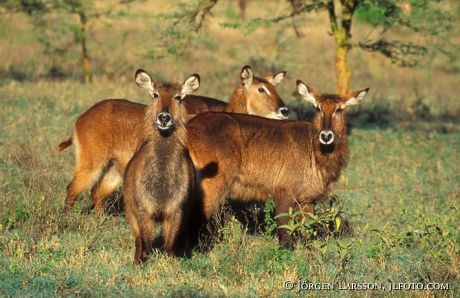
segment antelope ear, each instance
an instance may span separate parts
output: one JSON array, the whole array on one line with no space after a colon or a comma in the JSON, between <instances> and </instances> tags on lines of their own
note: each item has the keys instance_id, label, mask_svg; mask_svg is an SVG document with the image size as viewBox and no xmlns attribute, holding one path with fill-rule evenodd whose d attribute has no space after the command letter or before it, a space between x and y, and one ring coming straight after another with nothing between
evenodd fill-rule
<instances>
[{"instance_id":1,"label":"antelope ear","mask_svg":"<svg viewBox=\"0 0 460 298\"><path fill-rule=\"evenodd\" d=\"M282 81L286 74L286 71L282 71L282 72L277 73L271 77L268 77L267 79L271 84L275 86L279 84Z\"/></svg>"},{"instance_id":2,"label":"antelope ear","mask_svg":"<svg viewBox=\"0 0 460 298\"><path fill-rule=\"evenodd\" d=\"M138 69L135 74L135 81L138 86L145 89L149 91L150 94L153 94L154 90L154 89L151 77L146 71L142 69Z\"/></svg>"},{"instance_id":3,"label":"antelope ear","mask_svg":"<svg viewBox=\"0 0 460 298\"><path fill-rule=\"evenodd\" d=\"M351 96L345 101L344 106L353 105L360 103L360 102L365 96L368 93L369 89L370 88L368 88L361 90L352 92Z\"/></svg>"},{"instance_id":4,"label":"antelope ear","mask_svg":"<svg viewBox=\"0 0 460 298\"><path fill-rule=\"evenodd\" d=\"M240 76L243 86L245 86L247 88L252 85L254 74L250 66L246 65L242 68Z\"/></svg>"},{"instance_id":5,"label":"antelope ear","mask_svg":"<svg viewBox=\"0 0 460 298\"><path fill-rule=\"evenodd\" d=\"M187 94L190 94L194 92L199 88L200 84L200 77L198 74L194 73L187 78L182 85L181 95L183 99Z\"/></svg>"},{"instance_id":6,"label":"antelope ear","mask_svg":"<svg viewBox=\"0 0 460 298\"><path fill-rule=\"evenodd\" d=\"M298 80L297 81L297 87L298 91L302 98L302 99L311 103L316 107L318 106L318 103L314 95L315 92L304 83L302 81Z\"/></svg>"}]
</instances>

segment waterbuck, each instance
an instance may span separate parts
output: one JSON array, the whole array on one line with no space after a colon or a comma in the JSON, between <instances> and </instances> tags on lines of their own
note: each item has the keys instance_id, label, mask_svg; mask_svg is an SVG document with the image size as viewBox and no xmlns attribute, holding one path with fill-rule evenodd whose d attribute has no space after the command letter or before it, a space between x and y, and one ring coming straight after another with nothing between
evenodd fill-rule
<instances>
[{"instance_id":1,"label":"waterbuck","mask_svg":"<svg viewBox=\"0 0 460 298\"><path fill-rule=\"evenodd\" d=\"M297 80L297 88L302 98L316 107L317 111L312 122L302 121L277 121L249 115L207 112L199 115L188 122L187 127L188 134L187 145L195 167L199 172L200 181L197 187L205 218L209 219L227 197L248 200L256 199L264 201L269 197L274 197L276 213L286 212L291 207L298 207L308 212L313 212L315 203L326 196L332 183L338 180L341 171L348 159L349 153L345 120L345 107L359 103L367 93L368 89L353 92L345 96L330 94L318 94L302 82ZM287 247L292 245L291 238L284 229L278 229L277 233L281 244ZM287 223L287 218L281 217L277 219L278 226Z\"/></svg>"},{"instance_id":2,"label":"waterbuck","mask_svg":"<svg viewBox=\"0 0 460 298\"><path fill-rule=\"evenodd\" d=\"M74 204L78 196L84 191L91 188L92 207L98 212L102 212L107 198L119 188L122 182L125 169L141 140L143 122L147 106L125 100L104 100L94 105L77 119L73 135L73 137L59 144L58 151L64 150L73 143L76 149L76 161L74 177L68 185L64 210L69 211ZM218 100L206 97L188 94L184 103L189 118L205 111L223 111L237 113L247 113L277 119L286 119L289 112L274 87L281 82L285 75L284 71L265 78L256 77L249 66L244 66L240 72L241 84L234 91L228 104Z\"/></svg>"},{"instance_id":3,"label":"waterbuck","mask_svg":"<svg viewBox=\"0 0 460 298\"><path fill-rule=\"evenodd\" d=\"M135 248L134 263L138 264L144 261L152 249L154 221L163 220L163 228L164 248L168 254L173 254L177 238L187 217L192 198L194 194L195 180L194 168L185 145L187 112L183 102L185 96L199 88L199 77L196 73L188 77L181 86L176 84L161 84L153 83L149 74L140 69L136 72L135 81L141 87L148 90L153 99L152 103L147 107L143 124L143 141L131 160L128 164L124 177L124 201L127 218L135 235Z\"/></svg>"},{"instance_id":4,"label":"waterbuck","mask_svg":"<svg viewBox=\"0 0 460 298\"><path fill-rule=\"evenodd\" d=\"M143 131L143 123L147 105L137 103L122 99L108 99L97 103L80 116L76 122L73 137L63 142L59 146L58 151L62 151L73 143L76 149L76 158L75 173L73 178L67 187L67 194L64 211L70 211L78 196L84 191L91 188L92 206L97 212L102 212L106 199L122 185L124 171L128 162L132 157L142 137ZM219 100L201 96L188 95L184 101L185 108L190 117L205 111L223 111L227 104Z\"/></svg>"}]
</instances>

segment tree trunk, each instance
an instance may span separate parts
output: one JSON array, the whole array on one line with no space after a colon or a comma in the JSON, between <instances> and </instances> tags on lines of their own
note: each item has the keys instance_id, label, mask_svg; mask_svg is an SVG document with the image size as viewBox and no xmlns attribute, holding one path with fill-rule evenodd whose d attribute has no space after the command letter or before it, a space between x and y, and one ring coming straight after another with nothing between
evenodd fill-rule
<instances>
[{"instance_id":1,"label":"tree trunk","mask_svg":"<svg viewBox=\"0 0 460 298\"><path fill-rule=\"evenodd\" d=\"M336 87L336 93L344 95L348 93L349 89L350 81L352 74L348 67L347 61L348 53L350 49L348 38L346 38L346 34L343 30L339 30L335 36L335 41L336 45L335 50L335 65Z\"/></svg>"},{"instance_id":2,"label":"tree trunk","mask_svg":"<svg viewBox=\"0 0 460 298\"><path fill-rule=\"evenodd\" d=\"M86 15L83 11L79 13L79 14L81 26L81 30L80 41L82 49L82 58L83 66L84 80L85 84L91 83L90 58L88 52L86 41L86 27L87 19Z\"/></svg>"},{"instance_id":3,"label":"tree trunk","mask_svg":"<svg viewBox=\"0 0 460 298\"><path fill-rule=\"evenodd\" d=\"M350 80L352 74L347 63L348 53L351 48L351 28L353 15L358 4L359 0L342 0L338 1L330 0L327 3L327 7L329 15L332 34L335 41L335 65L336 87L336 93L346 95L349 91ZM341 10L336 10L336 5L339 5L340 2ZM337 17L337 11L341 11L341 16Z\"/></svg>"}]
</instances>

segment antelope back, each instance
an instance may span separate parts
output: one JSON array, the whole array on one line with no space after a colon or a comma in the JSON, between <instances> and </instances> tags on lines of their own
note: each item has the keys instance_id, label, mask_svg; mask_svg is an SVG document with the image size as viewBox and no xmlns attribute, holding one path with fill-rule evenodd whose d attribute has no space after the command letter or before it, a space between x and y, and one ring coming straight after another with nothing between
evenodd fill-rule
<instances>
[{"instance_id":1,"label":"antelope back","mask_svg":"<svg viewBox=\"0 0 460 298\"><path fill-rule=\"evenodd\" d=\"M245 65L242 69L240 74L241 82L241 86L235 90L229 103L225 111L235 113L245 113L273 119L287 119L290 112L277 92L275 88L283 79L286 73L287 72L280 72L266 78L263 78L255 76L250 66Z\"/></svg>"}]
</instances>

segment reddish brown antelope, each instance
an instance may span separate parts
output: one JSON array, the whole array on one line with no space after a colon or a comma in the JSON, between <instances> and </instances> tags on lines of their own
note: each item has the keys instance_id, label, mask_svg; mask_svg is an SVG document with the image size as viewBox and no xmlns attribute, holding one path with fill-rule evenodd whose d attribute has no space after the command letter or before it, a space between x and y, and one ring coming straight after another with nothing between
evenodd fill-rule
<instances>
[{"instance_id":1,"label":"reddish brown antelope","mask_svg":"<svg viewBox=\"0 0 460 298\"><path fill-rule=\"evenodd\" d=\"M62 151L74 143L76 150L76 163L74 177L67 187L67 194L64 211L70 211L80 193L92 187L91 194L94 210L102 212L106 199L120 187L125 169L141 140L143 122L146 106L125 100L105 100L96 104L80 116L76 122L73 137L61 143L57 151ZM207 111L224 111L238 113L246 113L278 119L286 119L289 112L274 87L281 82L286 72L280 72L265 79L255 76L250 66L244 66L240 72L241 84L234 91L228 104L211 98L189 94L184 102L189 117Z\"/></svg>"},{"instance_id":2,"label":"reddish brown antelope","mask_svg":"<svg viewBox=\"0 0 460 298\"><path fill-rule=\"evenodd\" d=\"M276 91L275 86L279 84L283 79L286 73L285 71L277 73L275 75L262 78L255 76L250 66L245 65L242 69L240 75L241 85L235 89L229 102L224 111L230 113L238 113L255 115L267 118L287 120L290 112Z\"/></svg>"},{"instance_id":3,"label":"reddish brown antelope","mask_svg":"<svg viewBox=\"0 0 460 298\"><path fill-rule=\"evenodd\" d=\"M147 108L143 125L143 141L126 168L124 179L124 201L127 218L135 235L135 248L134 263L138 264L144 261L152 249L154 221L163 220L164 248L169 254L173 254L176 241L190 208L188 207L194 194L195 174L193 166L185 146L186 132L187 111L182 103L186 94L193 92L199 87L199 76L194 74L187 78L182 85L153 83L149 74L142 70L138 70L135 77L136 83L151 94L153 101Z\"/></svg>"},{"instance_id":4,"label":"reddish brown antelope","mask_svg":"<svg viewBox=\"0 0 460 298\"><path fill-rule=\"evenodd\" d=\"M120 99L109 99L97 103L84 113L77 119L73 136L59 145L58 151L62 151L74 142L76 150L76 164L74 177L67 187L67 196L65 206L65 211L69 211L80 193L90 188L94 209L102 213L105 200L118 189L122 182L122 176L128 163L140 142L143 131L143 121L146 110L146 105ZM200 96L188 95L184 105L188 114L193 115L206 111L223 111L227 104L215 99Z\"/></svg>"},{"instance_id":5,"label":"reddish brown antelope","mask_svg":"<svg viewBox=\"0 0 460 298\"><path fill-rule=\"evenodd\" d=\"M308 212L313 212L315 203L326 196L332 183L338 180L341 170L347 162L349 152L345 122L345 107L359 103L367 93L368 89L353 92L346 96L327 94L318 94L299 80L296 87L302 98L315 106L317 110L313 121L277 121L249 115L211 112L200 114L187 123L188 138L187 145L200 180L197 186L205 218L209 219L227 197L248 200L257 199L263 201L272 196L275 201L275 210L277 214L288 211L289 207L299 207ZM278 229L278 236L281 244L288 247L292 245L290 236L282 229ZM287 218L277 218L277 224L282 225L287 222Z\"/></svg>"}]
</instances>

